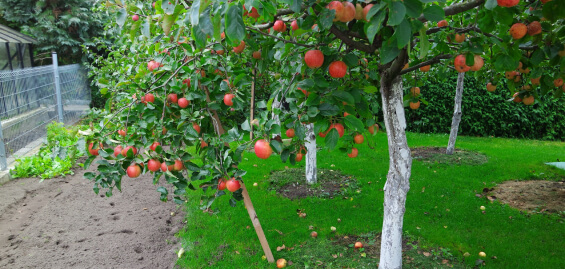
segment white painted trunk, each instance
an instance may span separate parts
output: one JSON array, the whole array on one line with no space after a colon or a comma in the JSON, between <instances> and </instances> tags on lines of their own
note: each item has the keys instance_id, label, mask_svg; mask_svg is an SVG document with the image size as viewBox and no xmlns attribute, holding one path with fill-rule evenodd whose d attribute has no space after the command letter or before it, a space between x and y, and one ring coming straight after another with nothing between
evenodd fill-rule
<instances>
[{"instance_id":1,"label":"white painted trunk","mask_svg":"<svg viewBox=\"0 0 565 269\"><path fill-rule=\"evenodd\" d=\"M394 77L388 84L386 74L381 74L381 86L380 88L383 106L384 120L388 139L389 153L389 169L384 189L384 209L381 248L379 267L381 269L398 269L402 268L402 241L403 219L405 211L405 203L407 194L409 190L409 180L411 173L412 158L409 149L405 132L406 124L403 103L403 97L402 80L400 76Z\"/></svg>"},{"instance_id":2,"label":"white painted trunk","mask_svg":"<svg viewBox=\"0 0 565 269\"><path fill-rule=\"evenodd\" d=\"M307 151L306 156L306 161L305 159L306 164L305 169L306 180L307 184L313 184L317 183L317 170L316 147L316 137L314 131L314 123L306 124L304 126L306 130L305 135L306 135L305 142L305 146Z\"/></svg>"},{"instance_id":3,"label":"white painted trunk","mask_svg":"<svg viewBox=\"0 0 565 269\"><path fill-rule=\"evenodd\" d=\"M464 80L465 74L464 72L458 74L455 99L454 111L453 115L451 128L449 140L446 152L446 154L451 155L453 154L457 137L459 125L461 120L462 114L462 97L464 85Z\"/></svg>"},{"instance_id":4,"label":"white painted trunk","mask_svg":"<svg viewBox=\"0 0 565 269\"><path fill-rule=\"evenodd\" d=\"M275 109L280 109L280 108L282 104L283 103L279 102L278 95L277 96L276 95L272 104L272 118L274 121L274 123L280 126L280 120L279 115L278 115L274 113ZM281 133L272 133L272 138L274 138L281 135Z\"/></svg>"}]
</instances>

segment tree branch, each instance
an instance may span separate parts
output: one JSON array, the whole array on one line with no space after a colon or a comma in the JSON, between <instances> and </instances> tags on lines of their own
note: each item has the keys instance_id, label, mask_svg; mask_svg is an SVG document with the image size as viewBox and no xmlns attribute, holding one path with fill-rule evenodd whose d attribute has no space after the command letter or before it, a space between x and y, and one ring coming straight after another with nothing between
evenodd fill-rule
<instances>
[{"instance_id":1,"label":"tree branch","mask_svg":"<svg viewBox=\"0 0 565 269\"><path fill-rule=\"evenodd\" d=\"M441 60L448 59L452 58L454 56L450 54L441 54L443 55L439 55L431 59L416 65L408 68L401 71L400 74L401 75L411 72L420 68L421 67L433 64L436 64L441 62Z\"/></svg>"},{"instance_id":2,"label":"tree branch","mask_svg":"<svg viewBox=\"0 0 565 269\"><path fill-rule=\"evenodd\" d=\"M338 38L344 42L348 46L356 49L370 54L374 53L375 49L372 45L369 45L358 42L355 41L350 38L347 33L341 31L334 25L333 24L329 31L332 33Z\"/></svg>"},{"instance_id":3,"label":"tree branch","mask_svg":"<svg viewBox=\"0 0 565 269\"><path fill-rule=\"evenodd\" d=\"M449 16L461 13L469 10L481 5L486 2L484 1L486 0L473 0L468 2L452 5L445 8L444 7L445 16ZM418 19L422 22L426 22L428 20L423 16L425 15L421 15Z\"/></svg>"},{"instance_id":4,"label":"tree branch","mask_svg":"<svg viewBox=\"0 0 565 269\"><path fill-rule=\"evenodd\" d=\"M327 44L321 44L311 45L299 43L295 42L291 40L287 40L268 34L263 32L259 30L252 27L247 26L246 28L250 30L255 31L260 34L277 40L281 41L285 43L289 43L294 44L298 46L307 47L311 48L321 46L327 46Z\"/></svg>"}]
</instances>

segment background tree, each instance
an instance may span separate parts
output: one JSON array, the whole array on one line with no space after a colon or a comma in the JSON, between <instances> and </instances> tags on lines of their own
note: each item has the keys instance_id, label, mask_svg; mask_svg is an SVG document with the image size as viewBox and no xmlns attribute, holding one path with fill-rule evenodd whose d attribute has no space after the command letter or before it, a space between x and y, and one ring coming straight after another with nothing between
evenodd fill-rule
<instances>
[{"instance_id":1,"label":"background tree","mask_svg":"<svg viewBox=\"0 0 565 269\"><path fill-rule=\"evenodd\" d=\"M62 64L79 63L82 58L82 50L81 46L93 46L92 38L102 34L104 22L106 18L104 14L93 11L93 6L98 1L92 0L78 0L62 1L40 0L0 0L0 15L5 21L10 22L9 26L38 40L39 44L35 44L34 49L36 53L35 60L37 65L50 63L50 51L57 51L59 60Z\"/></svg>"}]
</instances>

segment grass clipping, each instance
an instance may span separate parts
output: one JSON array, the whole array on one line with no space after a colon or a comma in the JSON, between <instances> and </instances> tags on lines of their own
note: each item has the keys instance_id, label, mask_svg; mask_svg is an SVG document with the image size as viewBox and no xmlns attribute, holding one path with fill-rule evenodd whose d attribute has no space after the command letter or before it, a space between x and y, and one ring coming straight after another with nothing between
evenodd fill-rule
<instances>
[{"instance_id":1,"label":"grass clipping","mask_svg":"<svg viewBox=\"0 0 565 269\"><path fill-rule=\"evenodd\" d=\"M411 152L413 159L429 163L435 163L451 165L481 165L487 163L488 159L486 155L476 152L469 151L458 149L456 149L452 155L446 155L446 148L440 147L417 147L415 148L411 148Z\"/></svg>"},{"instance_id":2,"label":"grass clipping","mask_svg":"<svg viewBox=\"0 0 565 269\"><path fill-rule=\"evenodd\" d=\"M310 185L306 184L305 171L303 168L290 168L280 171L274 171L271 173L270 180L271 185L269 189L274 190L281 195L292 200L309 197L327 198L332 199L337 196L342 196L346 198L354 195L359 188L356 179L347 175L343 175L340 171L328 169L319 169L317 172L317 183Z\"/></svg>"}]
</instances>

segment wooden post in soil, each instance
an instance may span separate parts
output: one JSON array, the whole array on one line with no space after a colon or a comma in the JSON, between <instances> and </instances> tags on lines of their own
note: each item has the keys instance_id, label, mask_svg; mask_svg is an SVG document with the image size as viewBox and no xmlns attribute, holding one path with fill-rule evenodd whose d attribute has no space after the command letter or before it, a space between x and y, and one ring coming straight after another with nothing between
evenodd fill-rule
<instances>
[{"instance_id":1,"label":"wooden post in soil","mask_svg":"<svg viewBox=\"0 0 565 269\"><path fill-rule=\"evenodd\" d=\"M244 198L244 203L247 209L249 215L254 227L262 247L266 257L269 263L273 263L275 261L272 252L265 236L261 225L257 216L250 198L244 183L242 181L241 185L243 198Z\"/></svg>"},{"instance_id":2,"label":"wooden post in soil","mask_svg":"<svg viewBox=\"0 0 565 269\"><path fill-rule=\"evenodd\" d=\"M251 130L250 133L250 141L254 140L253 139L253 124L251 124L254 118L255 98L255 94L256 76L255 78L256 73L256 69L254 68L252 72L253 78L252 84L251 87L251 93L250 112L250 126Z\"/></svg>"},{"instance_id":3,"label":"wooden post in soil","mask_svg":"<svg viewBox=\"0 0 565 269\"><path fill-rule=\"evenodd\" d=\"M244 200L244 204L247 210L253 225L262 247L266 257L269 263L274 263L275 260L267 240L254 208L245 185L242 181L241 183L242 193ZM224 134L225 131L216 111L211 109L210 109L217 124L216 132L220 135ZM206 95L207 100L209 100L209 93L208 88L204 87ZM253 116L253 100L252 103L251 116ZM253 82L252 92L253 97L253 95L254 84ZM252 97L252 101L254 98ZM226 146L230 146L226 144ZM255 71L252 72L255 73Z\"/></svg>"}]
</instances>

